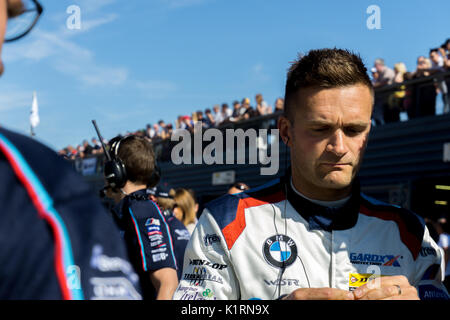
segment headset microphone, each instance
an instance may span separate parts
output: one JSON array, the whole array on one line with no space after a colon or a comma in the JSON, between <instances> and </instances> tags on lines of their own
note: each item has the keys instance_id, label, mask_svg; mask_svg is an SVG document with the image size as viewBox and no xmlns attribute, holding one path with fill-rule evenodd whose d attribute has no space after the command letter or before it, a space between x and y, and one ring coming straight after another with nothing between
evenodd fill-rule
<instances>
[{"instance_id":1,"label":"headset microphone","mask_svg":"<svg viewBox=\"0 0 450 320\"><path fill-rule=\"evenodd\" d=\"M107 158L107 161L112 161L111 156L108 151L103 141L103 139L99 131L98 127L96 123L96 120L92 120L92 122L96 131L100 141L105 154Z\"/></svg>"},{"instance_id":2,"label":"headset microphone","mask_svg":"<svg viewBox=\"0 0 450 320\"><path fill-rule=\"evenodd\" d=\"M104 176L108 186L114 189L118 189L122 188L125 184L127 179L126 178L126 172L125 167L123 163L117 156L116 152L111 156L103 141L103 137L102 137L98 128L95 120L92 120L92 122L102 145L103 150L106 157L106 161L104 165ZM112 148L115 150L119 148L117 143L115 149L113 143Z\"/></svg>"}]
</instances>

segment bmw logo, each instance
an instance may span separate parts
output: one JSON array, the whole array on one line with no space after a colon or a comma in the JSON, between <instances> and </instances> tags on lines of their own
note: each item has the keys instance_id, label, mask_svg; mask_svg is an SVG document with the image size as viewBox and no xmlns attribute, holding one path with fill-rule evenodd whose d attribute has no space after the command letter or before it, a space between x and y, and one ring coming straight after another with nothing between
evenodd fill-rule
<instances>
[{"instance_id":1,"label":"bmw logo","mask_svg":"<svg viewBox=\"0 0 450 320\"><path fill-rule=\"evenodd\" d=\"M294 241L289 237L285 235L275 235L270 237L264 241L263 250L263 255L266 261L271 265L278 268L284 268L289 266L293 264L297 257L297 247Z\"/></svg>"}]
</instances>

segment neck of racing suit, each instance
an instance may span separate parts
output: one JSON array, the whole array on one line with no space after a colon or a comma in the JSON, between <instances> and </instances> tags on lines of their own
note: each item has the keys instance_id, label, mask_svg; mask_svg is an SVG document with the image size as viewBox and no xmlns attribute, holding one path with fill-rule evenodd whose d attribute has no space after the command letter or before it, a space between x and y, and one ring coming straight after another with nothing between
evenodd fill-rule
<instances>
[{"instance_id":1,"label":"neck of racing suit","mask_svg":"<svg viewBox=\"0 0 450 320\"><path fill-rule=\"evenodd\" d=\"M358 217L360 206L360 184L358 178L354 179L352 187L352 192L348 201L339 207L330 207L317 204L303 197L295 190L293 188L290 182L291 178L289 175L283 179L286 186L287 198L289 202L294 208L304 219L308 221L310 230L324 230L330 232L334 230L343 230L351 228L356 224Z\"/></svg>"}]
</instances>

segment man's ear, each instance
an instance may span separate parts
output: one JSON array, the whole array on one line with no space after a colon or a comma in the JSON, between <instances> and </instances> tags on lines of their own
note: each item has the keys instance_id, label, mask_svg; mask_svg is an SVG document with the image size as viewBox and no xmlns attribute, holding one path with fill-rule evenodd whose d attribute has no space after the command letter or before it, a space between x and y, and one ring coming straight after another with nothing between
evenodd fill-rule
<instances>
[{"instance_id":1,"label":"man's ear","mask_svg":"<svg viewBox=\"0 0 450 320\"><path fill-rule=\"evenodd\" d=\"M291 128L292 126L291 121L284 116L282 116L284 115L280 116L277 122L277 128L278 126L280 136L283 142L289 147L291 146Z\"/></svg>"}]
</instances>

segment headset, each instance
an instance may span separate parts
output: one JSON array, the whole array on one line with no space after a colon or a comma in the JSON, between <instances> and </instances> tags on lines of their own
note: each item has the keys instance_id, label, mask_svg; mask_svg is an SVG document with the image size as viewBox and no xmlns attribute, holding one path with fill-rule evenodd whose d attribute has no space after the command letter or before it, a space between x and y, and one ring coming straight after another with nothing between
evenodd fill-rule
<instances>
[{"instance_id":1,"label":"headset","mask_svg":"<svg viewBox=\"0 0 450 320\"><path fill-rule=\"evenodd\" d=\"M100 133L95 120L91 120L93 124L103 148L106 158L104 165L104 176L108 187L115 189L120 189L124 187L128 179L127 177L126 168L122 160L119 158L118 153L121 142L134 136L123 137L118 136L110 140L110 148L112 152L112 156L107 149L103 141L103 139ZM155 160L155 167L152 174L147 183L147 186L150 188L155 186L159 183L161 176L161 171Z\"/></svg>"}]
</instances>

